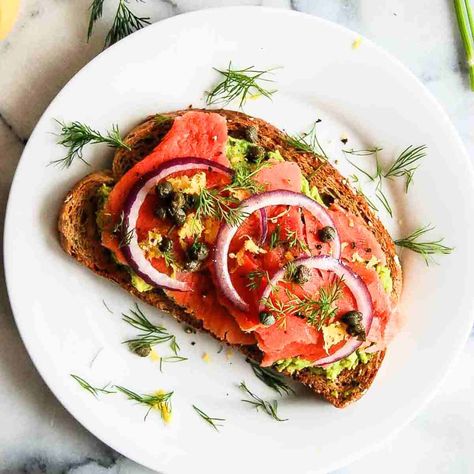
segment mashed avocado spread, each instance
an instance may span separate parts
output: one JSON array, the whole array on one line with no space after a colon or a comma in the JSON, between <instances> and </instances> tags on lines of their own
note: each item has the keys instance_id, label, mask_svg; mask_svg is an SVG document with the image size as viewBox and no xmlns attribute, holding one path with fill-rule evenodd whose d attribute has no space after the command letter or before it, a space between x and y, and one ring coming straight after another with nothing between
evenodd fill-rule
<instances>
[{"instance_id":1,"label":"mashed avocado spread","mask_svg":"<svg viewBox=\"0 0 474 474\"><path fill-rule=\"evenodd\" d=\"M345 369L354 369L359 363L366 364L372 356L361 350L357 350L345 358L338 361L325 367L311 367L311 362L299 357L284 359L277 361L274 365L279 372L286 370L288 373L292 374L305 368L309 368L315 374L325 375L328 380L335 381L341 372Z\"/></svg>"}]
</instances>

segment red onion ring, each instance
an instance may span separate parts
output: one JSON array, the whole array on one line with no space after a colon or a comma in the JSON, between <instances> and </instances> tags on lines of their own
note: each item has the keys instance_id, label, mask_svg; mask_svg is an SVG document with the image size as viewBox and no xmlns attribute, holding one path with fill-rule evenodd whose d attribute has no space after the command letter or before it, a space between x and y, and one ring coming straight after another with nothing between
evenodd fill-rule
<instances>
[{"instance_id":1,"label":"red onion ring","mask_svg":"<svg viewBox=\"0 0 474 474\"><path fill-rule=\"evenodd\" d=\"M234 174L232 170L218 163L204 159L191 157L173 159L164 163L152 171L142 176L129 193L125 202L122 232L123 239L128 233L130 237L122 248L123 253L127 262L137 275L150 285L178 291L189 291L190 289L187 283L174 279L165 274L157 271L145 257L143 250L139 246L135 230L141 206L152 188L159 182L170 175L179 172L193 170L205 170L217 172L230 176Z\"/></svg>"},{"instance_id":2,"label":"red onion ring","mask_svg":"<svg viewBox=\"0 0 474 474\"><path fill-rule=\"evenodd\" d=\"M324 226L330 226L336 229L333 220L327 212L325 208L312 199L302 194L291 191L281 190L275 190L255 195L243 201L238 208L249 215L265 207L278 205L297 206L305 209L313 215ZM223 222L219 231L216 245L215 266L219 284L221 289L226 297L238 308L244 311L248 311L249 306L240 296L234 287L231 280L228 265L227 258L231 241L238 230L238 226L231 226ZM340 256L340 243L339 236L336 230L336 235L333 241L333 256L338 260Z\"/></svg>"},{"instance_id":3,"label":"red onion ring","mask_svg":"<svg viewBox=\"0 0 474 474\"><path fill-rule=\"evenodd\" d=\"M268 228L267 215L266 211L263 207L260 211L261 231L260 244L262 244L265 242L268 232Z\"/></svg>"},{"instance_id":4,"label":"red onion ring","mask_svg":"<svg viewBox=\"0 0 474 474\"><path fill-rule=\"evenodd\" d=\"M373 321L373 308L371 296L366 285L361 278L348 267L333 257L325 256L315 256L317 257L302 258L294 260L295 265L304 265L308 268L334 272L338 277L342 278L356 300L357 310L362 313L362 321L366 334L368 334ZM353 353L363 342L359 340L355 337L351 337L346 344L333 354L313 362L313 365L323 366L333 363ZM274 275L262 294L262 300L269 297L273 286L283 279L285 274L286 269L282 268ZM266 307L261 303L258 311L263 311Z\"/></svg>"}]
</instances>

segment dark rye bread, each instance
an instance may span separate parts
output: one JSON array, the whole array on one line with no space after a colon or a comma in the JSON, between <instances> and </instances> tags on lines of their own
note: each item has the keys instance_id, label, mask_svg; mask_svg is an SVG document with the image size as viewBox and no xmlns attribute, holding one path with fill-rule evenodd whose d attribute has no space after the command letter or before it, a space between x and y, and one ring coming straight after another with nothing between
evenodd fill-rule
<instances>
[{"instance_id":1,"label":"dark rye bread","mask_svg":"<svg viewBox=\"0 0 474 474\"><path fill-rule=\"evenodd\" d=\"M79 262L98 274L115 282L134 295L148 304L171 314L174 318L195 328L203 330L201 322L176 304L159 289L140 294L131 284L128 272L113 262L108 251L101 246L95 215L98 203L97 190L103 184L113 185L125 172L149 153L170 129L171 121L158 120L153 116L148 118L129 133L125 140L131 147L131 152L120 148L115 154L111 171L92 173L81 180L68 194L61 209L58 224L61 245L65 251ZM279 150L286 159L297 162L312 185L316 185L323 197L336 202L342 207L363 219L384 250L393 280L393 297L398 301L401 290L401 270L395 258L395 249L392 239L362 197L354 192L335 168L325 161L309 153L299 152L287 144L283 133L263 120L251 117L239 112L224 110L212 110L226 117L230 136L243 139L243 130L250 125L257 126L259 133L259 144L269 150ZM367 364L360 364L352 370L345 369L335 381L328 381L324 375L314 374L308 368L291 376L338 407L343 407L360 398L370 386L382 362L385 350L375 354ZM238 346L239 351L259 361L261 355L255 346ZM187 112L183 110L162 115L172 118Z\"/></svg>"}]
</instances>

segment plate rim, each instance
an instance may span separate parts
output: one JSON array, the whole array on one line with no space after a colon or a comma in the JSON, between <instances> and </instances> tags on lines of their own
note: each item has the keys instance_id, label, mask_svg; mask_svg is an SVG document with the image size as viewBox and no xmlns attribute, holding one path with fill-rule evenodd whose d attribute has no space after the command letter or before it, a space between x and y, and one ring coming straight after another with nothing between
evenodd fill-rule
<instances>
[{"instance_id":1,"label":"plate rim","mask_svg":"<svg viewBox=\"0 0 474 474\"><path fill-rule=\"evenodd\" d=\"M83 417L60 391L54 389L47 371L34 354L34 349L25 342L23 326L15 300L11 298L13 291L13 277L10 268L14 263L7 252L7 248L11 248L10 241L10 225L13 203L13 195L18 183L23 157L28 154L31 142L37 131L38 126L48 114L49 110L60 100L67 89L102 58L114 50L134 41L141 35L160 28L163 23L179 22L186 18L212 15L223 12L231 12L235 10L260 10L265 14L278 14L299 17L305 17L313 21L322 23L345 34L351 34L361 38L363 42L382 55L411 78L413 84L417 86L420 93L435 107L448 130L447 133L456 141L472 181L474 177L474 165L470 158L462 138L443 107L436 98L421 81L400 59L355 30L313 14L278 7L247 5L204 8L188 12L180 13L156 22L132 34L101 52L93 58L71 77L48 105L36 123L18 161L8 194L8 198L5 213L3 237L4 270L8 299L21 340L35 368L48 388L71 416L96 438L122 455L141 465L154 470L155 467L142 460L138 459L128 445L117 447L115 441L110 442L106 434L97 434L90 425L89 421ZM379 440L373 440L361 451L344 456L323 468L327 471L343 467L368 454L392 439L418 415L431 401L459 358L469 336L474 320L474 300L471 305L470 318L466 318L466 330L462 342L452 354L446 369L433 388L417 406L411 409L411 413L401 422Z\"/></svg>"}]
</instances>

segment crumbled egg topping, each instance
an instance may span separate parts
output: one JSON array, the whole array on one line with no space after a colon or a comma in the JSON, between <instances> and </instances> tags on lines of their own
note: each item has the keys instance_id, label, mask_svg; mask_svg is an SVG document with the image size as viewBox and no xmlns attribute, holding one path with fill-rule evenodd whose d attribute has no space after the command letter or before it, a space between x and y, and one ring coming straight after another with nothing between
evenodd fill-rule
<instances>
[{"instance_id":1,"label":"crumbled egg topping","mask_svg":"<svg viewBox=\"0 0 474 474\"><path fill-rule=\"evenodd\" d=\"M169 423L171 420L171 407L169 403L170 402L159 402L153 407L156 409L161 412L160 413L162 418L165 423ZM159 396L164 394L166 393L165 391L160 389L161 390L155 391L155 395Z\"/></svg>"},{"instance_id":2,"label":"crumbled egg topping","mask_svg":"<svg viewBox=\"0 0 474 474\"><path fill-rule=\"evenodd\" d=\"M360 46L362 42L362 38L359 36L353 41L352 46L353 49L358 49Z\"/></svg>"},{"instance_id":3,"label":"crumbled egg topping","mask_svg":"<svg viewBox=\"0 0 474 474\"><path fill-rule=\"evenodd\" d=\"M206 175L203 171L199 173L197 173L190 178L189 176L185 175L179 177L173 178L168 178L168 182L172 185L174 191L178 191L187 194L200 194L202 190L206 188Z\"/></svg>"},{"instance_id":4,"label":"crumbled egg topping","mask_svg":"<svg viewBox=\"0 0 474 474\"><path fill-rule=\"evenodd\" d=\"M210 357L208 353L207 352L202 355L202 360L207 363L211 362L210 361Z\"/></svg>"},{"instance_id":5,"label":"crumbled egg topping","mask_svg":"<svg viewBox=\"0 0 474 474\"><path fill-rule=\"evenodd\" d=\"M178 232L179 239L182 241L187 238L194 237L200 237L202 232L204 228L202 223L200 219L196 217L195 213L191 213L187 215L185 223L181 227Z\"/></svg>"},{"instance_id":6,"label":"crumbled egg topping","mask_svg":"<svg viewBox=\"0 0 474 474\"><path fill-rule=\"evenodd\" d=\"M239 251L235 254L231 253L229 256L236 259L238 265L243 265L245 252L247 251L256 255L263 254L267 253L267 251L259 246L254 242L252 238L248 237Z\"/></svg>"},{"instance_id":7,"label":"crumbled egg topping","mask_svg":"<svg viewBox=\"0 0 474 474\"><path fill-rule=\"evenodd\" d=\"M148 236L147 240L145 240L139 243L140 248L144 251L147 258L157 258L163 255L159 249L159 245L163 238L161 234L152 230L148 232Z\"/></svg>"},{"instance_id":8,"label":"crumbled egg topping","mask_svg":"<svg viewBox=\"0 0 474 474\"><path fill-rule=\"evenodd\" d=\"M347 337L347 333L341 324L342 323L336 322L322 327L324 343L324 348L327 354L331 347L343 340Z\"/></svg>"}]
</instances>

